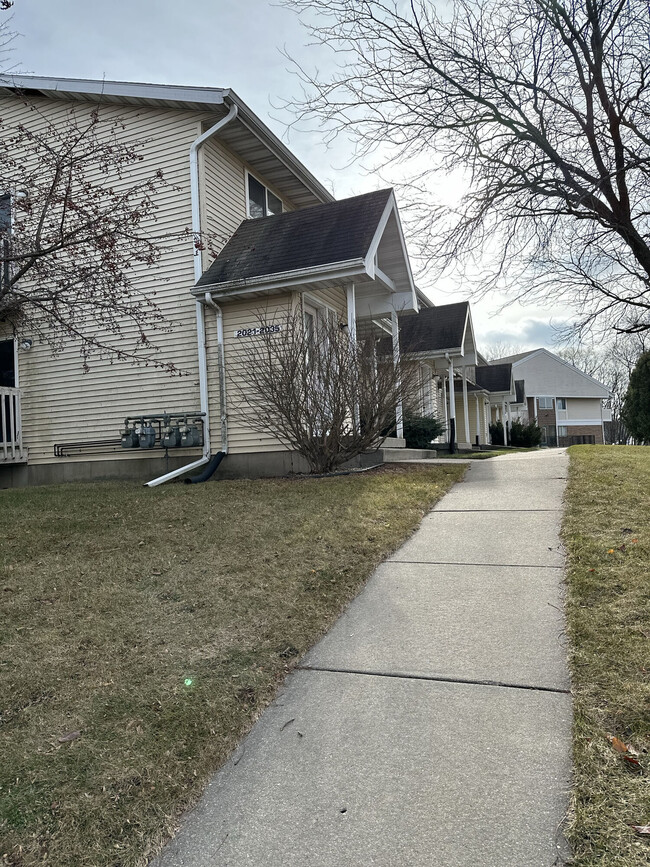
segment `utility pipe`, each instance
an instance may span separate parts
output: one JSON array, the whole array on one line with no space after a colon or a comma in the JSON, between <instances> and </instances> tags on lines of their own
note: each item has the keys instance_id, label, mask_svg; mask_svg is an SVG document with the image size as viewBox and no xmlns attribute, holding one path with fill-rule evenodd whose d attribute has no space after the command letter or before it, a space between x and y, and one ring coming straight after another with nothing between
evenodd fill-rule
<instances>
[{"instance_id":1,"label":"utility pipe","mask_svg":"<svg viewBox=\"0 0 650 867\"><path fill-rule=\"evenodd\" d=\"M205 334L205 324L204 301L197 299L195 304L199 375L200 408L204 415L204 437L203 454L200 459L146 483L150 487L157 486L205 464L210 460L211 450L206 343ZM205 142L234 119L239 111L233 103L227 115L194 140L190 148L190 180L194 274L195 285L202 275L202 267L200 243L201 235L200 194L198 161L198 152Z\"/></svg>"}]
</instances>

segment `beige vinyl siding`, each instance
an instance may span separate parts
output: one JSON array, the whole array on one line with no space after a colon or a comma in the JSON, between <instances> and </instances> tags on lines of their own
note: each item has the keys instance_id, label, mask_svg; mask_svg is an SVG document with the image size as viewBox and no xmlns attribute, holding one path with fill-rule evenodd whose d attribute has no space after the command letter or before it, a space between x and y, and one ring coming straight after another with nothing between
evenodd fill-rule
<instances>
[{"instance_id":1,"label":"beige vinyl siding","mask_svg":"<svg viewBox=\"0 0 650 867\"><path fill-rule=\"evenodd\" d=\"M240 372L244 366L248 341L255 338L235 338L235 332L240 329L256 327L262 322L270 323L277 322L286 326L286 319L294 300L292 293L272 296L265 300L258 299L227 303L223 304L224 353L225 357L228 424L228 452L234 454L287 450L286 446L272 436L252 429L245 419L250 412L238 393L238 388L245 387L245 378ZM207 334L209 371L209 388L212 422L213 452L220 448L218 361L216 323L214 315L208 314Z\"/></svg>"},{"instance_id":2,"label":"beige vinyl siding","mask_svg":"<svg viewBox=\"0 0 650 867\"><path fill-rule=\"evenodd\" d=\"M170 331L152 336L160 351L155 357L174 363L185 375L173 376L161 370L116 360L112 362L92 356L90 373L83 373L78 344L68 339L62 351L53 356L48 345L35 340L31 352L19 353L19 374L23 395L23 432L31 463L60 462L71 459L53 458L53 445L59 442L117 437L125 416L140 413L195 410L199 407L197 351L194 300L189 292L193 283L192 243L188 236L172 239L159 263L153 268L139 267L135 273L138 291L155 296L155 301L170 323ZM188 111L120 106L102 108L102 116L123 117L129 138L148 141L143 150L144 160L131 168L129 183L149 177L160 167L170 185L158 197L159 210L153 230L160 235L178 233L191 225L188 149L200 130L201 114ZM4 98L0 107L5 127L25 119L29 110L17 100ZM70 103L38 100L39 111L52 120L65 123ZM100 460L145 457L152 453L133 451L95 457ZM135 337L134 329L126 327L126 342ZM77 112L85 112L89 107L77 105ZM35 123L33 112L28 123Z\"/></svg>"},{"instance_id":3,"label":"beige vinyl siding","mask_svg":"<svg viewBox=\"0 0 650 867\"><path fill-rule=\"evenodd\" d=\"M214 258L212 253L219 253L246 216L245 165L228 149L215 139L210 139L204 145L200 153L202 222L202 227L205 233L207 249L203 251L203 270L207 269Z\"/></svg>"},{"instance_id":4,"label":"beige vinyl siding","mask_svg":"<svg viewBox=\"0 0 650 867\"><path fill-rule=\"evenodd\" d=\"M222 305L223 317L228 423L228 453L239 454L287 450L287 446L271 435L252 429L245 416L250 412L241 401L237 388L243 385L245 378L240 372L243 368L248 338L238 338L234 336L237 330L259 326L262 322L283 324L291 310L300 302L301 296L293 291L263 299L252 299L234 302L225 301ZM212 425L213 452L220 446L219 415L219 390L216 316L208 311L207 329L208 375ZM332 288L306 297L327 305L336 310L342 321L347 321L347 315L344 289Z\"/></svg>"}]
</instances>

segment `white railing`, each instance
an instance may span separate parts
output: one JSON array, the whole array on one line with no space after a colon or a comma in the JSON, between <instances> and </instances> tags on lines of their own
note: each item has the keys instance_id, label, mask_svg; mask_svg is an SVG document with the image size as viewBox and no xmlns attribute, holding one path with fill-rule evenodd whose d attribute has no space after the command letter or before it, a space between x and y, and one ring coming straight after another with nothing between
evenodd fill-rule
<instances>
[{"instance_id":1,"label":"white railing","mask_svg":"<svg viewBox=\"0 0 650 867\"><path fill-rule=\"evenodd\" d=\"M0 464L21 462L26 460L22 443L21 406L21 393L19 388L0 387Z\"/></svg>"}]
</instances>

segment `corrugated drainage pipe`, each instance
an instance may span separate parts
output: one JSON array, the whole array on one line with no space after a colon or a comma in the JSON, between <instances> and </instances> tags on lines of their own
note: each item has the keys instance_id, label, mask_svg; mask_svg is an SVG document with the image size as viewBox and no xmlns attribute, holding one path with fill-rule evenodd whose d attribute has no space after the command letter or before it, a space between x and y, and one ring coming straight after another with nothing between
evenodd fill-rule
<instances>
[{"instance_id":1,"label":"corrugated drainage pipe","mask_svg":"<svg viewBox=\"0 0 650 867\"><path fill-rule=\"evenodd\" d=\"M185 484L196 484L205 482L210 479L226 455L225 451L218 451L212 458L202 473L197 476L184 479Z\"/></svg>"}]
</instances>

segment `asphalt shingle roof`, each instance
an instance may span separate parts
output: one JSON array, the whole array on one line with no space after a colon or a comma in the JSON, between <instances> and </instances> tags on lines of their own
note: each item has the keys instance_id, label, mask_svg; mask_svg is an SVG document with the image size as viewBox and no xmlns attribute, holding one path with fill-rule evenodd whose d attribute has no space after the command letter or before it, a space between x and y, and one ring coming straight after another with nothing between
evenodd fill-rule
<instances>
[{"instance_id":1,"label":"asphalt shingle roof","mask_svg":"<svg viewBox=\"0 0 650 867\"><path fill-rule=\"evenodd\" d=\"M476 384L486 389L490 392L509 392L511 385L512 368L511 364L491 364L487 366L478 366L475 368L476 372Z\"/></svg>"},{"instance_id":2,"label":"asphalt shingle roof","mask_svg":"<svg viewBox=\"0 0 650 867\"><path fill-rule=\"evenodd\" d=\"M197 287L219 284L342 262L365 257L376 232L392 190L387 189L264 218L244 220L229 241L197 283Z\"/></svg>"},{"instance_id":3,"label":"asphalt shingle roof","mask_svg":"<svg viewBox=\"0 0 650 867\"><path fill-rule=\"evenodd\" d=\"M457 303L421 309L417 315L400 317L400 349L403 354L429 351L434 352L462 346L463 339L469 307L469 302Z\"/></svg>"},{"instance_id":4,"label":"asphalt shingle roof","mask_svg":"<svg viewBox=\"0 0 650 867\"><path fill-rule=\"evenodd\" d=\"M511 364L524 358L539 350L529 350L519 353L493 360L489 362L492 365L497 365L509 363Z\"/></svg>"}]
</instances>

